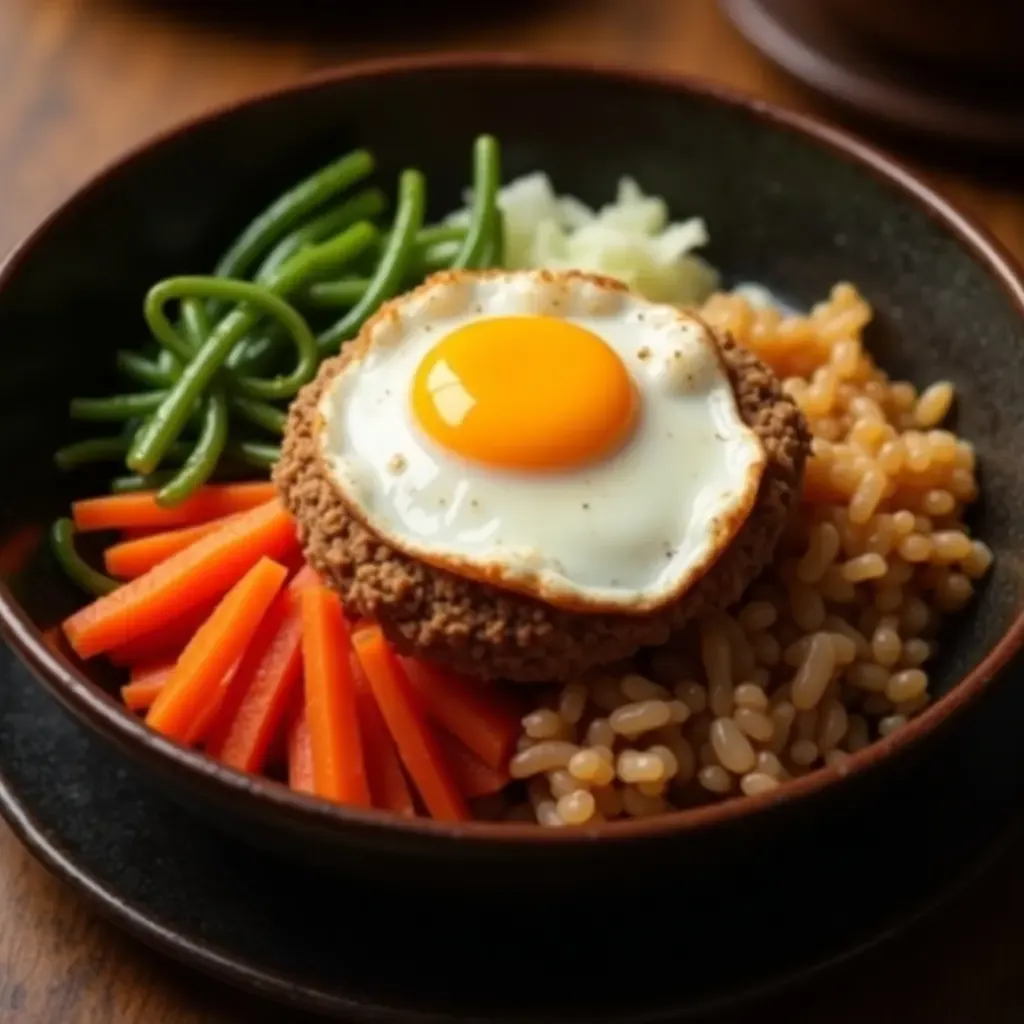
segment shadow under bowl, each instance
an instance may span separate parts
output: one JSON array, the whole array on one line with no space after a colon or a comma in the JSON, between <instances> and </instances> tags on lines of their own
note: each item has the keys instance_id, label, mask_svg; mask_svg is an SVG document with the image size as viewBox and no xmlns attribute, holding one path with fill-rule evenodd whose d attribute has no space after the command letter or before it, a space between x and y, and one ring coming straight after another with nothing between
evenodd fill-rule
<instances>
[{"instance_id":1,"label":"shadow under bowl","mask_svg":"<svg viewBox=\"0 0 1024 1024\"><path fill-rule=\"evenodd\" d=\"M645 73L495 56L431 58L357 65L215 112L139 148L77 192L11 256L0 275L0 330L6 360L0 380L4 527L45 520L102 484L102 476L57 474L51 452L75 437L66 414L69 397L113 389L112 353L140 338L142 297L154 280L207 266L267 199L339 152L362 145L375 151L384 183L410 163L426 172L435 217L457 205L470 176L469 155L475 134L492 131L503 143L506 178L543 168L561 190L598 205L610 199L623 173L667 199L675 217L704 216L713 242L706 254L730 282L759 281L796 306L809 307L841 280L853 281L875 308L871 349L890 374L922 384L946 378L957 388L956 429L977 447L985 496L971 524L996 552L995 567L971 610L944 635L942 653L931 670L936 703L908 726L851 759L846 770L824 769L767 794L649 820L563 832L483 823L455 826L355 812L292 794L276 783L237 774L150 732L112 697L117 680L93 666L70 665L39 638L80 599L45 559L0 589L0 622L10 643L67 710L181 803L250 841L295 858L345 872L511 893L551 885L582 892L599 880L649 880L659 868L681 876L725 879L756 862L767 869L854 830L900 820L907 800L925 789L930 759L942 757L943 737L1022 644L1024 461L1024 284L995 244L908 173L868 147L817 122L695 82Z\"/></svg>"}]
</instances>

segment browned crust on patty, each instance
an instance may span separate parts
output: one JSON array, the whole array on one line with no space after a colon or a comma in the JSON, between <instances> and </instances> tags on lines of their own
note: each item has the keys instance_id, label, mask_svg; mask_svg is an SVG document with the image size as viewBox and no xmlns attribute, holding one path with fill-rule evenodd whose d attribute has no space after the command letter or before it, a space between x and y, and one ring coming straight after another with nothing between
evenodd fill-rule
<instances>
[{"instance_id":1,"label":"browned crust on patty","mask_svg":"<svg viewBox=\"0 0 1024 1024\"><path fill-rule=\"evenodd\" d=\"M324 388L363 345L358 339L341 355L324 363L316 379L302 390L290 409L281 457L273 476L287 507L296 518L307 559L339 593L349 615L374 618L400 650L478 677L528 683L571 680L590 668L627 658L643 647L662 643L700 613L732 605L769 562L796 501L811 440L804 419L772 373L753 355L726 336L716 335L743 420L758 434L768 457L754 509L736 537L702 579L678 600L644 616L609 613L584 613L558 609L537 600L436 569L393 549L354 516L341 499L321 458L317 436L318 406Z\"/></svg>"}]
</instances>

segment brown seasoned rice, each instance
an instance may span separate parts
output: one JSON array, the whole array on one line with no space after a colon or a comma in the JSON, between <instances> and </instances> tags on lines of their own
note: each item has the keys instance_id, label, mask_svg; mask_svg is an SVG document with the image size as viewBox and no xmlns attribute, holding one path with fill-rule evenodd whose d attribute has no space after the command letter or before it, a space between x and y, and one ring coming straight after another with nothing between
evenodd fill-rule
<instances>
[{"instance_id":1,"label":"brown seasoned rice","mask_svg":"<svg viewBox=\"0 0 1024 1024\"><path fill-rule=\"evenodd\" d=\"M965 508L979 496L972 445L941 427L955 400L953 384L939 380L919 393L910 382L892 381L874 363L861 341L871 308L850 284L839 284L807 317L786 315L776 308L755 306L737 294L716 294L704 306L702 314L713 326L727 330L778 374L807 417L814 437L800 513L781 544L774 564L729 614L709 615L671 643L632 664L604 671L544 696L528 717L510 773L528 782L529 803L513 807L509 817L554 826L657 814L739 794L757 795L825 764L840 765L846 757L905 724L929 704L927 662L934 654L942 615L964 608L992 561L992 552L963 522Z\"/></svg>"}]
</instances>

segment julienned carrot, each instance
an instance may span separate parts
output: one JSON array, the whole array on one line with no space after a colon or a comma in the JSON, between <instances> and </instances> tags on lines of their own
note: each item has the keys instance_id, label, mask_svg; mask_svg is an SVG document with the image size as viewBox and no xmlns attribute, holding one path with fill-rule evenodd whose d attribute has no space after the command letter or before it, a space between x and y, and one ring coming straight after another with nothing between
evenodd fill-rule
<instances>
[{"instance_id":1,"label":"julienned carrot","mask_svg":"<svg viewBox=\"0 0 1024 1024\"><path fill-rule=\"evenodd\" d=\"M85 607L64 621L64 632L79 657L87 658L123 646L131 639L157 632L169 621L185 615L224 594L262 557L279 559L292 556L298 542L293 521L277 499L238 517L146 573Z\"/></svg>"},{"instance_id":2,"label":"julienned carrot","mask_svg":"<svg viewBox=\"0 0 1024 1024\"><path fill-rule=\"evenodd\" d=\"M137 712L144 712L148 711L165 685L171 673L171 668L162 673L155 673L143 678L129 683L121 688L121 697L124 704L131 710Z\"/></svg>"},{"instance_id":3,"label":"julienned carrot","mask_svg":"<svg viewBox=\"0 0 1024 1024\"><path fill-rule=\"evenodd\" d=\"M478 798L499 792L507 786L511 780L507 771L494 769L484 762L460 741L450 734L438 729L437 739L463 796L468 799Z\"/></svg>"},{"instance_id":4,"label":"julienned carrot","mask_svg":"<svg viewBox=\"0 0 1024 1024\"><path fill-rule=\"evenodd\" d=\"M342 803L368 807L372 805L359 726L355 687L351 671L349 636L339 597L324 585L311 585L301 589L303 667L307 718L312 744L315 790L318 795Z\"/></svg>"},{"instance_id":5,"label":"julienned carrot","mask_svg":"<svg viewBox=\"0 0 1024 1024\"><path fill-rule=\"evenodd\" d=\"M431 719L458 739L486 764L497 771L504 770L514 750L521 728L521 714L508 696L485 684L466 679L452 672L434 667L418 660L405 658L401 660L402 667L418 693L421 703Z\"/></svg>"},{"instance_id":6,"label":"julienned carrot","mask_svg":"<svg viewBox=\"0 0 1024 1024\"><path fill-rule=\"evenodd\" d=\"M176 663L178 655L164 657L162 656L134 662L130 667L129 676L131 682L140 682L154 676L166 677Z\"/></svg>"},{"instance_id":7,"label":"julienned carrot","mask_svg":"<svg viewBox=\"0 0 1024 1024\"><path fill-rule=\"evenodd\" d=\"M129 639L123 644L107 652L108 659L119 667L129 667L139 664L151 663L158 660L174 661L197 630L212 612L217 600L206 601L202 606L162 624L157 631L145 633Z\"/></svg>"},{"instance_id":8,"label":"julienned carrot","mask_svg":"<svg viewBox=\"0 0 1024 1024\"><path fill-rule=\"evenodd\" d=\"M353 651L350 658L356 689L359 722L364 742L364 750L371 793L374 807L392 811L402 816L414 817L416 813L415 804L404 774L399 756L360 662Z\"/></svg>"},{"instance_id":9,"label":"julienned carrot","mask_svg":"<svg viewBox=\"0 0 1024 1024\"><path fill-rule=\"evenodd\" d=\"M394 739L403 763L431 816L441 821L464 821L469 819L468 808L431 725L421 707L416 693L378 627L370 626L352 635L353 645L389 731Z\"/></svg>"},{"instance_id":10,"label":"julienned carrot","mask_svg":"<svg viewBox=\"0 0 1024 1024\"><path fill-rule=\"evenodd\" d=\"M104 553L104 562L107 573L119 579L131 579L141 575L180 551L223 526L234 517L230 516L193 526L159 532L143 538L122 541L107 548Z\"/></svg>"},{"instance_id":11,"label":"julienned carrot","mask_svg":"<svg viewBox=\"0 0 1024 1024\"><path fill-rule=\"evenodd\" d=\"M174 507L166 508L157 503L155 491L108 495L83 500L72 503L72 516L76 529L80 532L134 528L168 528L195 524L249 510L273 499L276 492L273 484L268 481L209 485L199 489L187 499Z\"/></svg>"},{"instance_id":12,"label":"julienned carrot","mask_svg":"<svg viewBox=\"0 0 1024 1024\"><path fill-rule=\"evenodd\" d=\"M263 556L228 593L182 652L169 679L147 714L146 722L157 731L185 742L197 740L205 712L215 704L230 677L229 672L242 656L286 578L287 570L269 558Z\"/></svg>"},{"instance_id":13,"label":"julienned carrot","mask_svg":"<svg viewBox=\"0 0 1024 1024\"><path fill-rule=\"evenodd\" d=\"M303 569L275 599L229 685L206 744L207 753L224 763L243 771L258 772L263 769L271 743L279 729L301 677L302 665L302 629L301 592L304 587L315 584L316 577L311 569Z\"/></svg>"},{"instance_id":14,"label":"julienned carrot","mask_svg":"<svg viewBox=\"0 0 1024 1024\"><path fill-rule=\"evenodd\" d=\"M312 741L304 704L289 723L287 749L288 784L293 791L311 794L316 792L313 762Z\"/></svg>"}]
</instances>

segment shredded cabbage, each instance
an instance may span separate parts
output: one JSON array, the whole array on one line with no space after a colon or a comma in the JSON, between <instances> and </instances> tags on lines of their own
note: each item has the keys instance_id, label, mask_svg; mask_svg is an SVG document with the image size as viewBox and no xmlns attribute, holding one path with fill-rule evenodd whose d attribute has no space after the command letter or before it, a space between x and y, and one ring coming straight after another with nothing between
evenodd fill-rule
<instances>
[{"instance_id":1,"label":"shredded cabbage","mask_svg":"<svg viewBox=\"0 0 1024 1024\"><path fill-rule=\"evenodd\" d=\"M718 285L717 273L692 251L709 243L706 226L700 217L671 223L667 205L661 197L645 195L637 183L627 176L620 180L615 201L595 211L576 197L557 195L547 174L539 172L518 178L500 190L499 203L505 218L505 264L510 268L574 269L616 277L650 300L678 304L695 304L704 300ZM472 195L465 195L466 207L447 218L450 223L467 224Z\"/></svg>"}]
</instances>

